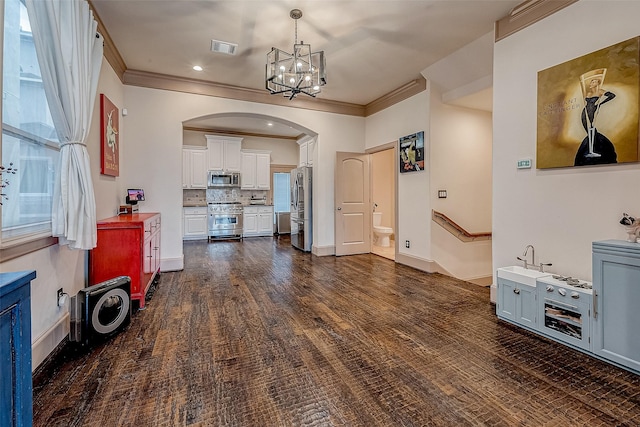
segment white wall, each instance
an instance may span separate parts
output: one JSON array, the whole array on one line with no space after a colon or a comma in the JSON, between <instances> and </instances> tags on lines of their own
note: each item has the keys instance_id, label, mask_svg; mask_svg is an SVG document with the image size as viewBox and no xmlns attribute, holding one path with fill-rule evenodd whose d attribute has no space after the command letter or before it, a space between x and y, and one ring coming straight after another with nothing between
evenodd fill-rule
<instances>
[{"instance_id":1,"label":"white wall","mask_svg":"<svg viewBox=\"0 0 640 427\"><path fill-rule=\"evenodd\" d=\"M207 134L211 134L211 132L207 132L190 130L183 130L183 145L194 146L198 146L207 147L207 143L205 135Z\"/></svg>"},{"instance_id":2,"label":"white wall","mask_svg":"<svg viewBox=\"0 0 640 427\"><path fill-rule=\"evenodd\" d=\"M88 148L94 188L96 196L96 215L99 220L117 214L119 205L125 203L126 189L131 187L123 186L121 177L124 169L124 163L120 153L120 177L113 177L100 174L100 94L105 94L109 99L120 111L120 121L119 138L121 153L130 142L127 136L126 117L122 116L124 93L124 88L118 77L104 58L99 82L90 132L88 136Z\"/></svg>"},{"instance_id":3,"label":"white wall","mask_svg":"<svg viewBox=\"0 0 640 427\"><path fill-rule=\"evenodd\" d=\"M400 241L398 253L406 255L418 261L431 262L430 242L431 238L430 224L431 204L429 196L430 192L430 174L431 164L429 128L429 89L366 118L366 140L365 145L367 149L379 146L391 142L396 141L401 137L421 131L425 132L425 171L399 174L397 183L398 187L397 195L399 210L397 219L398 227L395 231L396 241ZM404 245L405 240L410 240L412 246L407 249Z\"/></svg>"},{"instance_id":4,"label":"white wall","mask_svg":"<svg viewBox=\"0 0 640 427\"><path fill-rule=\"evenodd\" d=\"M494 51L494 65L493 246L494 271L498 267L516 264L516 256L521 255L527 243L535 246L537 261L553 262L551 271L588 280L592 279L591 242L603 239L626 239L624 229L618 222L623 212L640 215L640 168L638 164L614 165L546 170L516 170L516 160L523 158L536 158L536 126L537 72L550 67L639 35L640 2L628 2L580 1L496 43Z\"/></svg>"},{"instance_id":5,"label":"white wall","mask_svg":"<svg viewBox=\"0 0 640 427\"><path fill-rule=\"evenodd\" d=\"M433 209L444 214L471 233L491 232L492 174L492 116L489 112L443 104L441 100L442 96L437 85L431 84L431 159L431 201ZM490 276L492 271L491 241L463 242L443 229L439 224L430 220L432 231L432 257L447 271L457 278L468 279ZM447 190L447 199L438 199L438 190Z\"/></svg>"},{"instance_id":6,"label":"white wall","mask_svg":"<svg viewBox=\"0 0 640 427\"><path fill-rule=\"evenodd\" d=\"M271 151L271 164L282 165L297 165L299 158L299 144L294 140L286 139L268 138L251 136L243 137L242 145L242 149L266 150Z\"/></svg>"},{"instance_id":7,"label":"white wall","mask_svg":"<svg viewBox=\"0 0 640 427\"><path fill-rule=\"evenodd\" d=\"M336 151L364 151L364 118L269 105L198 95L129 86L124 86L125 104L129 114L124 120L127 132L127 144L122 145L121 159L123 172L121 179L124 187L145 187L146 201L139 207L143 211L156 211L162 214L162 270L181 268L182 264L181 205L182 201L181 166L181 153L183 136L182 121L213 114L233 112L263 114L291 121L314 131L319 135L314 161L313 185L314 247L332 248L334 244L333 217L334 192L333 181Z\"/></svg>"},{"instance_id":8,"label":"white wall","mask_svg":"<svg viewBox=\"0 0 640 427\"><path fill-rule=\"evenodd\" d=\"M0 264L0 271L36 270L37 278L31 283L31 319L32 347L33 353L32 366L34 371L50 353L69 334L68 307L58 307L56 295L60 287L72 297L87 284L86 264L88 251L73 251L64 246L52 246ZM122 94L122 86L117 77L107 62L103 61L96 100L94 107L90 131L87 140L87 148L89 152L93 183L96 194L96 210L98 218L112 216L119 203L120 191L117 178L100 176L100 120L99 93L105 93L116 106L121 106ZM124 132L121 132L121 141Z\"/></svg>"}]
</instances>

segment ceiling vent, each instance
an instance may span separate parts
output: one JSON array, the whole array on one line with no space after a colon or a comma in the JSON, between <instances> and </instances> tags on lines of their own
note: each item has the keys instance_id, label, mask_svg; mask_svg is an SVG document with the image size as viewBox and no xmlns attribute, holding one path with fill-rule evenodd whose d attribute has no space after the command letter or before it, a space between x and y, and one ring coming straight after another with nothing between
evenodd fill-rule
<instances>
[{"instance_id":1,"label":"ceiling vent","mask_svg":"<svg viewBox=\"0 0 640 427\"><path fill-rule=\"evenodd\" d=\"M231 55L235 55L237 50L238 44L231 43L217 40L211 40L211 51L214 52L226 54Z\"/></svg>"}]
</instances>

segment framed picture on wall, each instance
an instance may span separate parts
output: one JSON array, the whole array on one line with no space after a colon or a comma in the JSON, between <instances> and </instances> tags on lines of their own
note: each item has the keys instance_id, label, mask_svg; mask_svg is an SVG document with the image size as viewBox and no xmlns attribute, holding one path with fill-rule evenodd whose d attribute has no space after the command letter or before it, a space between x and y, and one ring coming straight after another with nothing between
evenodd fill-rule
<instances>
[{"instance_id":1,"label":"framed picture on wall","mask_svg":"<svg viewBox=\"0 0 640 427\"><path fill-rule=\"evenodd\" d=\"M100 94L101 130L101 174L115 177L119 176L119 109L108 99L106 95Z\"/></svg>"},{"instance_id":2,"label":"framed picture on wall","mask_svg":"<svg viewBox=\"0 0 640 427\"><path fill-rule=\"evenodd\" d=\"M420 130L420 132L402 137L399 140L398 148L399 148L400 173L404 173L424 170L424 132Z\"/></svg>"},{"instance_id":3,"label":"framed picture on wall","mask_svg":"<svg viewBox=\"0 0 640 427\"><path fill-rule=\"evenodd\" d=\"M536 167L540 169L622 163L638 162L640 85L640 38L636 37L538 72L537 101L537 158Z\"/></svg>"}]
</instances>

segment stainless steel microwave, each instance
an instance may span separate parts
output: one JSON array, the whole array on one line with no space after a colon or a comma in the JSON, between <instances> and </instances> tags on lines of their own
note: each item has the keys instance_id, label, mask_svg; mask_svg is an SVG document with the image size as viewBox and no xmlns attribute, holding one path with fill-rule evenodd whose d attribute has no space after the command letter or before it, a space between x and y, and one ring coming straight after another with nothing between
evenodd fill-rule
<instances>
[{"instance_id":1,"label":"stainless steel microwave","mask_svg":"<svg viewBox=\"0 0 640 427\"><path fill-rule=\"evenodd\" d=\"M240 187L240 173L234 172L212 171L208 171L208 188L236 187Z\"/></svg>"}]
</instances>

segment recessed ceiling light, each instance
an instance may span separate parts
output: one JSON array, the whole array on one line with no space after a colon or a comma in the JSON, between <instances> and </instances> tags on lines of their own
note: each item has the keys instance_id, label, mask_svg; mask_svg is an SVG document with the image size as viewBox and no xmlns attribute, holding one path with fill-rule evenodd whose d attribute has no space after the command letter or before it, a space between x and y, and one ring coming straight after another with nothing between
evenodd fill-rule
<instances>
[{"instance_id":1,"label":"recessed ceiling light","mask_svg":"<svg viewBox=\"0 0 640 427\"><path fill-rule=\"evenodd\" d=\"M269 122L268 121L267 126L273 126L273 123Z\"/></svg>"},{"instance_id":2,"label":"recessed ceiling light","mask_svg":"<svg viewBox=\"0 0 640 427\"><path fill-rule=\"evenodd\" d=\"M194 65L196 66L193 66L193 70L197 71L201 71L204 69L200 66L198 65Z\"/></svg>"}]
</instances>

